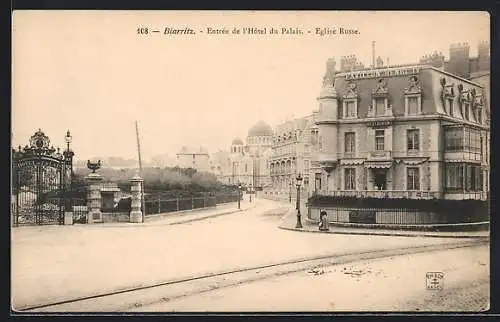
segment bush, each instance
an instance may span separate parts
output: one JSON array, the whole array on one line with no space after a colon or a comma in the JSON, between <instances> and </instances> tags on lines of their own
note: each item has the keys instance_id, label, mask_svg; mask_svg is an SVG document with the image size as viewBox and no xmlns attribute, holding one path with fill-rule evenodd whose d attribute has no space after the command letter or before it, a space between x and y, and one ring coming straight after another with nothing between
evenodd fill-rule
<instances>
[{"instance_id":1,"label":"bush","mask_svg":"<svg viewBox=\"0 0 500 322\"><path fill-rule=\"evenodd\" d=\"M182 193L189 195L199 192L233 192L237 190L237 187L224 185L217 180L216 176L210 173L198 172L194 169L190 168L168 167L164 168L154 167L148 167L143 169L144 188L146 193L151 193L168 192L173 195ZM96 171L103 177L105 181L117 183L119 188L127 192L130 188L130 179L137 173L137 169L116 169L104 167ZM77 177L82 178L89 173L89 170L83 169L76 169Z\"/></svg>"},{"instance_id":2,"label":"bush","mask_svg":"<svg viewBox=\"0 0 500 322\"><path fill-rule=\"evenodd\" d=\"M331 206L343 208L364 208L387 209L402 209L426 212L432 212L450 217L459 218L474 218L485 221L489 220L489 201L475 200L463 200L427 199L418 199L396 198L392 199L372 198L360 198L349 196L327 196L315 195L308 199L308 203L313 206Z\"/></svg>"}]
</instances>

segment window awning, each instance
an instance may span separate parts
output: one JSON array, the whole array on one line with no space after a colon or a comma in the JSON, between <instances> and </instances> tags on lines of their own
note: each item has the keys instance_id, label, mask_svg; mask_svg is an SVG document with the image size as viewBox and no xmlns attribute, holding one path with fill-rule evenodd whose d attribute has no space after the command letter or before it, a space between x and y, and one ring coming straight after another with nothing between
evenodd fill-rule
<instances>
[{"instance_id":1,"label":"window awning","mask_svg":"<svg viewBox=\"0 0 500 322\"><path fill-rule=\"evenodd\" d=\"M428 159L426 158L420 158L416 159L402 160L405 165L418 165L423 163Z\"/></svg>"},{"instance_id":2,"label":"window awning","mask_svg":"<svg viewBox=\"0 0 500 322\"><path fill-rule=\"evenodd\" d=\"M379 162L369 161L365 161L365 163L364 163L367 168L383 168L387 169L391 167L392 165L392 161Z\"/></svg>"},{"instance_id":3,"label":"window awning","mask_svg":"<svg viewBox=\"0 0 500 322\"><path fill-rule=\"evenodd\" d=\"M343 165L360 165L364 163L366 161L363 159L341 159L340 164Z\"/></svg>"}]
</instances>

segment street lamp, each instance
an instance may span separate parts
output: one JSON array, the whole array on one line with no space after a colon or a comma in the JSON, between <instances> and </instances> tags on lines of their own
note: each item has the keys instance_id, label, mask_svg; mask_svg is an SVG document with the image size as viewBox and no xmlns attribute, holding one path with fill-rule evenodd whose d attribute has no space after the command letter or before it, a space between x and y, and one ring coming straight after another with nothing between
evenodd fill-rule
<instances>
[{"instance_id":1,"label":"street lamp","mask_svg":"<svg viewBox=\"0 0 500 322\"><path fill-rule=\"evenodd\" d=\"M72 201L72 196L73 190L72 192L73 180L73 161L74 152L70 150L70 143L72 142L72 138L71 134L69 130L68 129L65 137L65 141L67 145L67 149L64 153L65 161L66 166L69 166L70 170L69 191L69 198L67 195L66 200L68 206L65 211L72 211L73 202ZM65 172L66 174L67 176L67 172Z\"/></svg>"},{"instance_id":2,"label":"street lamp","mask_svg":"<svg viewBox=\"0 0 500 322\"><path fill-rule=\"evenodd\" d=\"M238 209L240 209L240 205L241 193L241 188L242 188L241 184L238 184Z\"/></svg>"},{"instance_id":3,"label":"street lamp","mask_svg":"<svg viewBox=\"0 0 500 322\"><path fill-rule=\"evenodd\" d=\"M302 228L301 220L300 207L300 189L301 183L303 179L299 172L299 174L296 179L297 194L296 198L297 198L296 204L297 214L297 219L296 228Z\"/></svg>"},{"instance_id":4,"label":"street lamp","mask_svg":"<svg viewBox=\"0 0 500 322\"><path fill-rule=\"evenodd\" d=\"M292 182L290 179L289 186L289 202L291 203L292 186Z\"/></svg>"},{"instance_id":5,"label":"street lamp","mask_svg":"<svg viewBox=\"0 0 500 322\"><path fill-rule=\"evenodd\" d=\"M250 184L249 202L251 203L252 201L252 192L253 194L252 184Z\"/></svg>"},{"instance_id":6,"label":"street lamp","mask_svg":"<svg viewBox=\"0 0 500 322\"><path fill-rule=\"evenodd\" d=\"M67 143L67 147L65 156L70 166L71 173L73 173L72 158L74 154L70 149L70 144L72 141L72 137L69 130L68 130L65 137L65 142Z\"/></svg>"}]
</instances>

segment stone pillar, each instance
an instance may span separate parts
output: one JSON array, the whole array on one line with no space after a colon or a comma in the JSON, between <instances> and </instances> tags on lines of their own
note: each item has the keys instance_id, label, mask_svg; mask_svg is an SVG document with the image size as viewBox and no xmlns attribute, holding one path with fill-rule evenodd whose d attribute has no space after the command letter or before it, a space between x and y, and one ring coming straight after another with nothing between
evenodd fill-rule
<instances>
[{"instance_id":1,"label":"stone pillar","mask_svg":"<svg viewBox=\"0 0 500 322\"><path fill-rule=\"evenodd\" d=\"M142 223L143 214L141 209L142 201L142 185L143 179L137 174L130 180L131 184L131 190L132 198L131 202L130 223Z\"/></svg>"},{"instance_id":2,"label":"stone pillar","mask_svg":"<svg viewBox=\"0 0 500 322\"><path fill-rule=\"evenodd\" d=\"M95 173L91 173L86 177L88 185L88 189L87 208L88 206L87 222L88 224L97 223L103 222L102 214L100 209L101 207L101 199L100 184L103 178L99 174Z\"/></svg>"},{"instance_id":3,"label":"stone pillar","mask_svg":"<svg viewBox=\"0 0 500 322\"><path fill-rule=\"evenodd\" d=\"M65 211L64 214L64 225L73 225L73 212L71 211Z\"/></svg>"}]
</instances>

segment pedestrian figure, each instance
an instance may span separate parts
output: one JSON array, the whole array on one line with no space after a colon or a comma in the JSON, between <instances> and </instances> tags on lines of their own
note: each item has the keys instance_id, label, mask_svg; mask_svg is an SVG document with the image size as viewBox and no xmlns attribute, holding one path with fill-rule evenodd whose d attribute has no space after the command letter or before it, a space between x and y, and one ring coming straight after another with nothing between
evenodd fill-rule
<instances>
[{"instance_id":1,"label":"pedestrian figure","mask_svg":"<svg viewBox=\"0 0 500 322\"><path fill-rule=\"evenodd\" d=\"M323 210L323 211L320 212L320 219L319 230L322 231L327 231L329 230L327 218L327 212Z\"/></svg>"}]
</instances>

